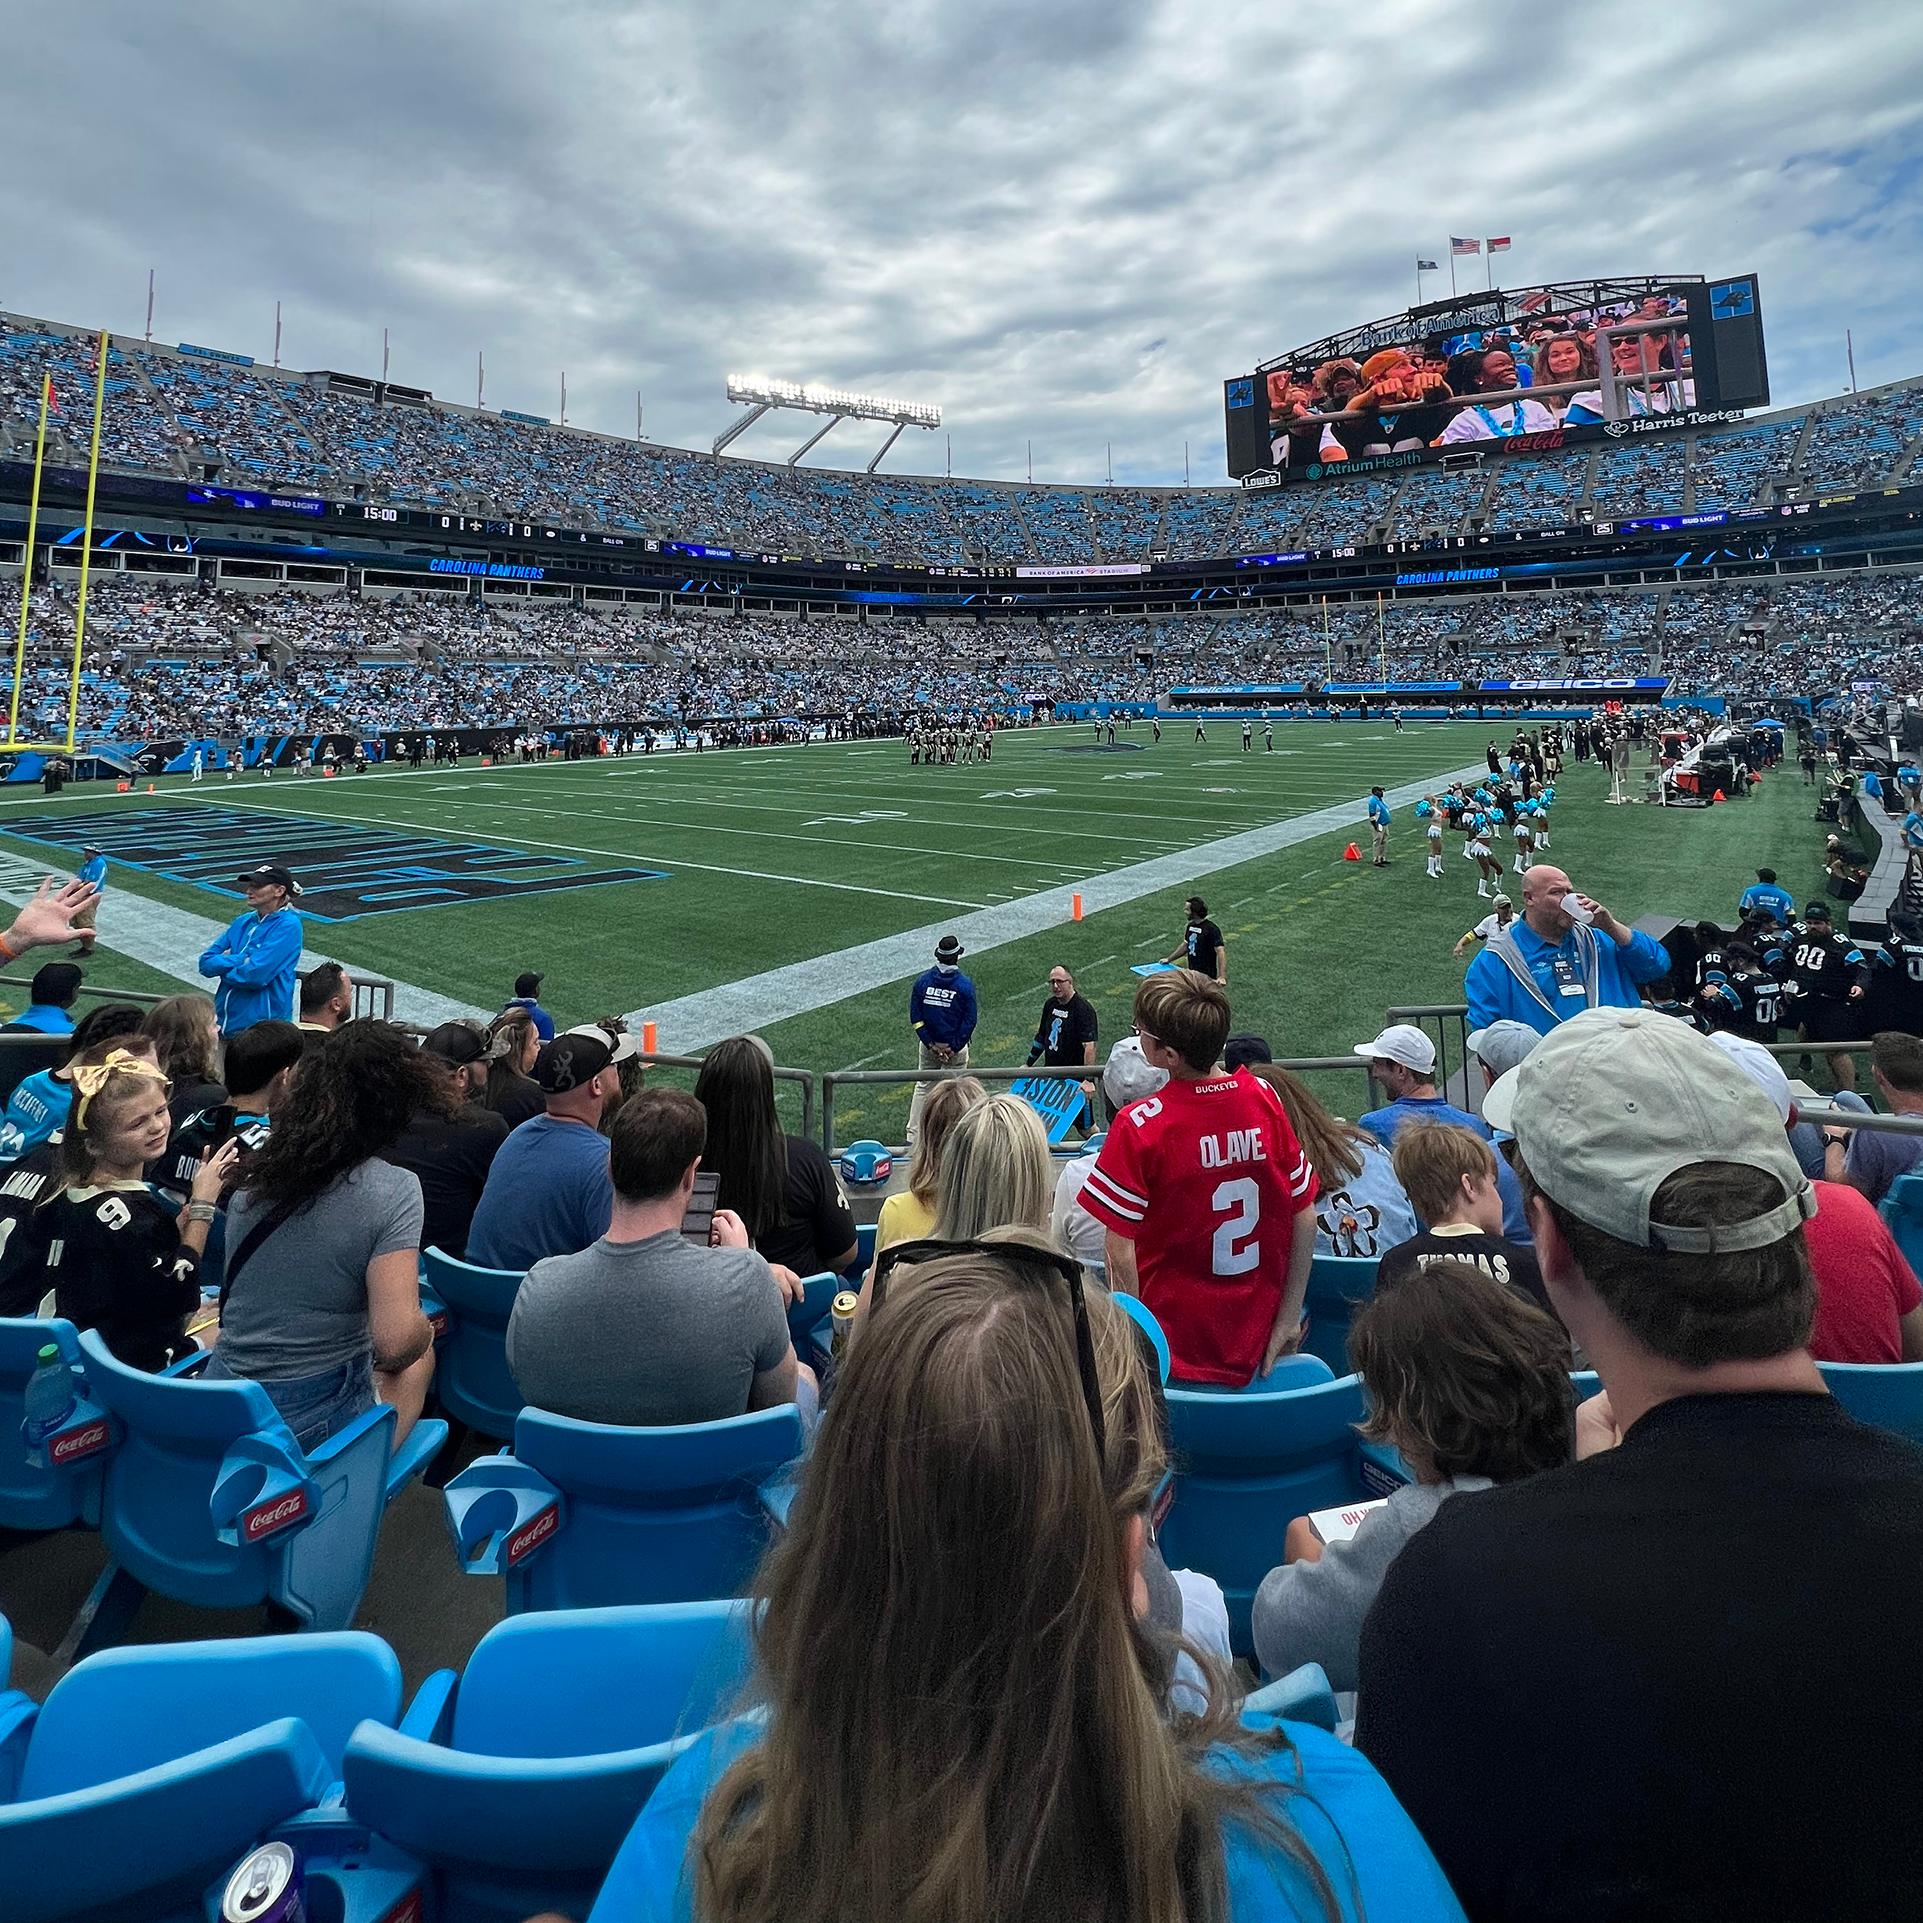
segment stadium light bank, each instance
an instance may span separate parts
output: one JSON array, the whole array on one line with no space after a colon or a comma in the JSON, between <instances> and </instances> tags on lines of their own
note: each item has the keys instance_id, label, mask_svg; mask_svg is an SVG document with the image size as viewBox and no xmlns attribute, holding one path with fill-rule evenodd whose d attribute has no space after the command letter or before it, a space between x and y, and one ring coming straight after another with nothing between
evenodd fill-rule
<instances>
[{"instance_id":1,"label":"stadium light bank","mask_svg":"<svg viewBox=\"0 0 1923 1923\"><path fill-rule=\"evenodd\" d=\"M892 423L892 430L863 471L873 473L906 426L937 429L943 421L940 406L870 396L842 389L730 374L726 382L727 399L750 410L714 440L712 451L718 455L738 436L769 412L780 408L828 415L822 426L786 460L791 469L842 420L867 419Z\"/></svg>"}]
</instances>

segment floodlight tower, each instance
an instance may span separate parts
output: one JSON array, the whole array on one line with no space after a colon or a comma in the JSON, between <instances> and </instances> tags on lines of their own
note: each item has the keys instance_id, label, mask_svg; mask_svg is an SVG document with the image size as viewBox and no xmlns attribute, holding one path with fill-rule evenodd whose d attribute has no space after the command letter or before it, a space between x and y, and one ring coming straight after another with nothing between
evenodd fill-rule
<instances>
[{"instance_id":1,"label":"floodlight tower","mask_svg":"<svg viewBox=\"0 0 1923 1923\"><path fill-rule=\"evenodd\" d=\"M932 430L942 425L940 406L869 396L845 390L768 379L730 375L726 383L727 399L750 410L714 440L712 451L718 454L768 412L782 408L828 416L821 426L786 459L791 469L842 420L867 419L892 423L892 430L863 470L872 474L907 425Z\"/></svg>"}]
</instances>

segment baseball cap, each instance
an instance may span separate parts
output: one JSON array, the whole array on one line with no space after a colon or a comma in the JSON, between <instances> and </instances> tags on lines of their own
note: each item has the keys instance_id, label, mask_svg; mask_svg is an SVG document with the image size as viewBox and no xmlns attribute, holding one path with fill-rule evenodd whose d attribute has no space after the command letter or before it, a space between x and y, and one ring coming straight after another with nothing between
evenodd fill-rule
<instances>
[{"instance_id":1,"label":"baseball cap","mask_svg":"<svg viewBox=\"0 0 1923 1923\"><path fill-rule=\"evenodd\" d=\"M1501 1019L1467 1035L1467 1048L1493 1074L1499 1077L1520 1064L1534 1049L1542 1038L1539 1032L1518 1020Z\"/></svg>"},{"instance_id":2,"label":"baseball cap","mask_svg":"<svg viewBox=\"0 0 1923 1923\"><path fill-rule=\"evenodd\" d=\"M481 1060L488 1054L488 1041L472 1024L453 1019L439 1025L429 1032L422 1044L422 1052L434 1056L455 1067L462 1067Z\"/></svg>"},{"instance_id":3,"label":"baseball cap","mask_svg":"<svg viewBox=\"0 0 1923 1923\"><path fill-rule=\"evenodd\" d=\"M1776 1058L1757 1041L1725 1030L1709 1035L1710 1042L1732 1058L1763 1090L1773 1101L1786 1129L1794 1124L1795 1105L1788 1077Z\"/></svg>"},{"instance_id":4,"label":"baseball cap","mask_svg":"<svg viewBox=\"0 0 1923 1923\"><path fill-rule=\"evenodd\" d=\"M1409 1024L1393 1024L1382 1031L1371 1043L1354 1046L1352 1053L1369 1060L1388 1059L1418 1072L1432 1071L1437 1060L1433 1042L1421 1029Z\"/></svg>"},{"instance_id":5,"label":"baseball cap","mask_svg":"<svg viewBox=\"0 0 1923 1923\"><path fill-rule=\"evenodd\" d=\"M544 977L544 973L530 971L519 974L516 978L514 988L514 997L531 999L537 996Z\"/></svg>"},{"instance_id":6,"label":"baseball cap","mask_svg":"<svg viewBox=\"0 0 1923 1923\"><path fill-rule=\"evenodd\" d=\"M541 1048L534 1065L533 1079L545 1093L563 1093L583 1084L610 1065L634 1057L639 1051L633 1035L623 1033L618 1039L596 1024L584 1024L562 1032Z\"/></svg>"},{"instance_id":7,"label":"baseball cap","mask_svg":"<svg viewBox=\"0 0 1923 1923\"><path fill-rule=\"evenodd\" d=\"M1817 1211L1814 1193L1789 1147L1781 1116L1769 1096L1738 1060L1678 1019L1643 1009L1599 1008L1579 1013L1551 1031L1522 1063L1502 1076L1483 1097L1483 1116L1493 1129L1515 1134L1531 1175L1545 1194L1584 1222L1632 1246L1682 1253L1723 1253L1765 1248L1783 1239ZM1651 1202L1663 1182L1682 1169L1716 1161L1746 1165L1775 1177L1786 1199L1744 1222L1681 1227L1651 1220Z\"/></svg>"},{"instance_id":8,"label":"baseball cap","mask_svg":"<svg viewBox=\"0 0 1923 1923\"><path fill-rule=\"evenodd\" d=\"M1167 1072L1148 1063L1143 1054L1139 1038L1132 1035L1119 1040L1112 1049L1102 1077L1104 1093L1117 1110L1132 1102L1159 1092L1169 1080Z\"/></svg>"},{"instance_id":9,"label":"baseball cap","mask_svg":"<svg viewBox=\"0 0 1923 1923\"><path fill-rule=\"evenodd\" d=\"M965 951L959 939L951 933L940 938L934 951L937 962L947 965L952 965L960 960Z\"/></svg>"},{"instance_id":10,"label":"baseball cap","mask_svg":"<svg viewBox=\"0 0 1923 1923\"><path fill-rule=\"evenodd\" d=\"M1223 1054L1224 1067L1232 1072L1253 1063L1273 1063L1272 1049L1264 1037L1251 1033L1230 1036L1224 1047Z\"/></svg>"},{"instance_id":11,"label":"baseball cap","mask_svg":"<svg viewBox=\"0 0 1923 1923\"><path fill-rule=\"evenodd\" d=\"M1832 921L1832 914L1828 904L1818 899L1808 902L1803 913L1805 921L1817 920Z\"/></svg>"},{"instance_id":12,"label":"baseball cap","mask_svg":"<svg viewBox=\"0 0 1923 1923\"><path fill-rule=\"evenodd\" d=\"M240 874L237 878L242 887L273 884L289 889L290 894L299 894L299 885L286 867L278 863L264 862Z\"/></svg>"}]
</instances>

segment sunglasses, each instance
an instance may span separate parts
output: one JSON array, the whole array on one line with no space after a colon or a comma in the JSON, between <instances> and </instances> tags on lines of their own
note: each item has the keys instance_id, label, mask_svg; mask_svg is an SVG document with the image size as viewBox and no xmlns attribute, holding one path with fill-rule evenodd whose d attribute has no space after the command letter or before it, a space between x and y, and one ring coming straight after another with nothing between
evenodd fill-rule
<instances>
[{"instance_id":1,"label":"sunglasses","mask_svg":"<svg viewBox=\"0 0 1923 1923\"><path fill-rule=\"evenodd\" d=\"M1045 1271L1065 1280L1073 1317L1077 1369L1099 1460L1106 1460L1106 1429L1080 1264L1063 1252L1035 1248L1021 1243L926 1238L892 1245L878 1256L870 1297L869 1313L877 1313L883 1304L887 1275L899 1261L922 1262L956 1255L979 1254L989 1256L1031 1276Z\"/></svg>"}]
</instances>

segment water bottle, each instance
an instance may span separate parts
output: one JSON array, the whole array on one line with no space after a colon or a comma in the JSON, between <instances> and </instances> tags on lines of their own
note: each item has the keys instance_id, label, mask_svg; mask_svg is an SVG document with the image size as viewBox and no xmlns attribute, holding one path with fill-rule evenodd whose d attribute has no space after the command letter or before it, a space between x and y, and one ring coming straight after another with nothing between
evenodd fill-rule
<instances>
[{"instance_id":1,"label":"water bottle","mask_svg":"<svg viewBox=\"0 0 1923 1923\"><path fill-rule=\"evenodd\" d=\"M28 1381L23 1395L24 1417L22 1435L28 1459L35 1467L48 1467L45 1440L67 1420L75 1406L73 1377L55 1345L47 1343L38 1350L35 1371Z\"/></svg>"}]
</instances>

